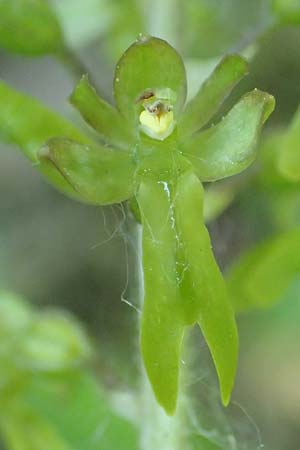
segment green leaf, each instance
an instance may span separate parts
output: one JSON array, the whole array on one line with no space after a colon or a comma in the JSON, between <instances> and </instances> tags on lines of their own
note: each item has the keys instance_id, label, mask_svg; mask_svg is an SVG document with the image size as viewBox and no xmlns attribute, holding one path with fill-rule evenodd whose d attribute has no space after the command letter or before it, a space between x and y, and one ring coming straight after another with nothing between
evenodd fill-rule
<instances>
[{"instance_id":1,"label":"green leaf","mask_svg":"<svg viewBox=\"0 0 300 450\"><path fill-rule=\"evenodd\" d=\"M6 85L4 82L0 81L0 140L11 144L15 144L20 147L24 154L49 181L60 190L73 197L80 198L72 187L51 163L44 162L40 162L37 155L38 151L45 141L54 136L62 136L74 139L80 142L88 142L88 139L79 132L74 126L54 112L48 109L35 99L24 94L20 93Z\"/></svg>"},{"instance_id":2,"label":"green leaf","mask_svg":"<svg viewBox=\"0 0 300 450\"><path fill-rule=\"evenodd\" d=\"M17 359L20 354L21 345L19 344L23 342L24 335L32 322L32 311L30 305L23 301L23 299L16 295L6 291L0 291L0 368L0 386L3 386L0 390L0 396L4 386L13 381L20 369L17 369Z\"/></svg>"},{"instance_id":3,"label":"green leaf","mask_svg":"<svg viewBox=\"0 0 300 450\"><path fill-rule=\"evenodd\" d=\"M129 130L128 125L125 120L117 110L97 95L96 91L89 82L86 74L80 81L73 92L70 98L71 103L78 109L82 116L101 136L106 143L111 144L124 149L129 150L132 143L133 138Z\"/></svg>"},{"instance_id":4,"label":"green leaf","mask_svg":"<svg viewBox=\"0 0 300 450\"><path fill-rule=\"evenodd\" d=\"M192 434L190 439L191 441L191 450L197 450L201 449L206 450L227 450L222 446L218 445L208 438L203 436L202 437L200 433L196 434Z\"/></svg>"},{"instance_id":5,"label":"green leaf","mask_svg":"<svg viewBox=\"0 0 300 450\"><path fill-rule=\"evenodd\" d=\"M0 291L0 345L5 335L15 335L24 331L29 324L31 320L32 312L30 305L28 304L20 297L7 291Z\"/></svg>"},{"instance_id":6,"label":"green leaf","mask_svg":"<svg viewBox=\"0 0 300 450\"><path fill-rule=\"evenodd\" d=\"M203 219L203 189L197 177L191 172L187 172L179 178L174 203L177 225L179 232L179 238L183 245L181 251L185 268L182 273L182 296L187 304L185 311L189 323L198 322L209 347L215 364L219 379L223 403L227 405L229 401L235 375L237 362L238 342L237 331L232 307L227 296L226 285L212 253L210 238Z\"/></svg>"},{"instance_id":7,"label":"green leaf","mask_svg":"<svg viewBox=\"0 0 300 450\"><path fill-rule=\"evenodd\" d=\"M122 450L138 450L138 436L136 427L116 412L110 404L107 397L92 375L81 367L91 353L90 345L84 331L74 318L68 314L56 311L46 311L41 313L32 308L20 299L6 292L1 292L0 297L0 354L1 362L0 381L1 385L0 394L1 407L0 416L0 431L7 448L14 450L114 450L119 448L118 444L122 441ZM12 322L15 316L16 323Z\"/></svg>"},{"instance_id":8,"label":"green leaf","mask_svg":"<svg viewBox=\"0 0 300 450\"><path fill-rule=\"evenodd\" d=\"M300 109L296 114L290 126L287 131L282 134L278 145L280 145L280 150L278 153L278 162L277 166L280 173L284 178L291 182L300 182Z\"/></svg>"},{"instance_id":9,"label":"green leaf","mask_svg":"<svg viewBox=\"0 0 300 450\"><path fill-rule=\"evenodd\" d=\"M177 10L180 15L181 34L175 22L174 26L175 36L180 35L180 44L185 50L185 54L187 54L195 59L206 60L210 58L225 54L230 49L239 48L244 48L250 45L254 42L256 37L261 35L270 25L270 12L269 3L261 0L251 0L251 2L238 0L230 0L223 2L216 0L190 0L184 4L184 8ZM181 4L176 7L180 8Z\"/></svg>"},{"instance_id":10,"label":"green leaf","mask_svg":"<svg viewBox=\"0 0 300 450\"><path fill-rule=\"evenodd\" d=\"M295 25L300 24L300 5L299 0L273 0L272 3L273 10L275 14L278 18L281 23L286 24L293 24Z\"/></svg>"},{"instance_id":11,"label":"green leaf","mask_svg":"<svg viewBox=\"0 0 300 450\"><path fill-rule=\"evenodd\" d=\"M255 160L257 143L262 126L273 110L275 105L275 100L270 94L255 90L244 96L230 111L224 119L219 124L193 136L182 145L183 153L193 164L197 174L201 181L213 181L239 173L248 167Z\"/></svg>"},{"instance_id":12,"label":"green leaf","mask_svg":"<svg viewBox=\"0 0 300 450\"><path fill-rule=\"evenodd\" d=\"M176 275L177 266L176 253L177 241L174 226L174 212L172 208L172 202L169 183L162 178L148 177L141 184L137 194L137 199L141 216L143 228L142 240L143 254L144 289L145 293L141 329L141 347L146 370L158 402L162 405L168 414L173 414L176 407L178 384L179 360L184 327L180 295Z\"/></svg>"},{"instance_id":13,"label":"green leaf","mask_svg":"<svg viewBox=\"0 0 300 450\"><path fill-rule=\"evenodd\" d=\"M22 337L22 343L19 343L19 351L16 356L19 367L37 371L55 371L77 366L91 356L91 345L79 323L76 322L74 318L60 312L47 312L49 313L39 314L32 318L32 323L27 328Z\"/></svg>"},{"instance_id":14,"label":"green leaf","mask_svg":"<svg viewBox=\"0 0 300 450\"><path fill-rule=\"evenodd\" d=\"M233 201L235 197L235 191L233 186L223 184L212 184L210 188L205 189L203 211L205 224L214 220L222 214L228 207Z\"/></svg>"},{"instance_id":15,"label":"green leaf","mask_svg":"<svg viewBox=\"0 0 300 450\"><path fill-rule=\"evenodd\" d=\"M1 384L7 386L16 378L26 377L25 373L30 372L63 370L76 367L89 359L92 353L91 345L79 323L70 315L66 313L55 311L39 313L32 308L21 298L8 292L2 291L0 295L0 372Z\"/></svg>"},{"instance_id":16,"label":"green leaf","mask_svg":"<svg viewBox=\"0 0 300 450\"><path fill-rule=\"evenodd\" d=\"M41 377L33 377L31 383L27 385L26 390L21 398L36 414L53 428L58 436L62 438L69 445L72 450L114 450L119 448L122 442L122 450L138 450L138 437L136 427L113 411L100 387L90 375L82 371L75 371Z\"/></svg>"},{"instance_id":17,"label":"green leaf","mask_svg":"<svg viewBox=\"0 0 300 450\"><path fill-rule=\"evenodd\" d=\"M138 450L138 434L135 426L115 412L109 404L102 390L91 375L82 370L76 370L42 375L34 373L31 377L24 378L17 391L14 386L9 397L2 398L2 407L6 409L0 416L0 428L9 449L16 450L116 450L122 441L122 450Z\"/></svg>"},{"instance_id":18,"label":"green leaf","mask_svg":"<svg viewBox=\"0 0 300 450\"><path fill-rule=\"evenodd\" d=\"M186 77L185 70L182 59L176 51L165 41L157 38L141 36L123 55L117 64L114 81L114 91L116 104L121 113L134 125L136 126L140 107L138 100L143 93L147 90L151 90L155 91L168 88L172 90L177 96L174 107L175 117L183 106L186 96Z\"/></svg>"},{"instance_id":19,"label":"green leaf","mask_svg":"<svg viewBox=\"0 0 300 450\"><path fill-rule=\"evenodd\" d=\"M229 271L227 278L227 282L236 312L240 312L255 308L265 308L271 306L278 301L293 281L300 273L300 232L298 228L289 232L271 238L244 253L234 264Z\"/></svg>"},{"instance_id":20,"label":"green leaf","mask_svg":"<svg viewBox=\"0 0 300 450\"><path fill-rule=\"evenodd\" d=\"M261 170L257 174L257 178L258 184L269 191L274 191L284 193L284 192L295 188L290 182L283 177L279 170L279 165L278 163L280 154L283 149L282 143L284 131L282 130L277 130L273 129L272 133L270 133L263 139L261 144L259 147L259 162Z\"/></svg>"},{"instance_id":21,"label":"green leaf","mask_svg":"<svg viewBox=\"0 0 300 450\"><path fill-rule=\"evenodd\" d=\"M63 41L62 32L56 16L47 1L43 0L0 0L0 47L12 52L25 55L34 56L58 52L63 48Z\"/></svg>"},{"instance_id":22,"label":"green leaf","mask_svg":"<svg viewBox=\"0 0 300 450\"><path fill-rule=\"evenodd\" d=\"M111 29L112 14L114 9L113 5L109 4L104 0L76 0L76 2L71 2L67 0L51 0L51 4L57 15L61 24L64 34L64 38L70 48L85 48L93 42L95 42Z\"/></svg>"},{"instance_id":23,"label":"green leaf","mask_svg":"<svg viewBox=\"0 0 300 450\"><path fill-rule=\"evenodd\" d=\"M237 55L229 55L224 57L201 87L199 91L196 95L187 105L178 123L179 133L182 140L187 136L192 134L204 126L218 110L223 102L235 86L248 72L248 65L245 59Z\"/></svg>"},{"instance_id":24,"label":"green leaf","mask_svg":"<svg viewBox=\"0 0 300 450\"><path fill-rule=\"evenodd\" d=\"M134 194L134 179L135 167L130 155L128 153L99 145L90 146L81 144L71 140L60 138L54 138L49 140L45 146L41 148L39 155L41 161L48 160L62 175L73 187L76 192L88 203L105 205L106 204L119 203L128 199Z\"/></svg>"},{"instance_id":25,"label":"green leaf","mask_svg":"<svg viewBox=\"0 0 300 450\"><path fill-rule=\"evenodd\" d=\"M15 402L15 404L10 404L5 414L0 420L0 425L1 433L4 439L6 446L9 450L39 450L43 447L43 450L73 450L60 436L58 436L51 426L27 406L23 405L19 402Z\"/></svg>"},{"instance_id":26,"label":"green leaf","mask_svg":"<svg viewBox=\"0 0 300 450\"><path fill-rule=\"evenodd\" d=\"M145 5L143 8L137 7L136 0L119 0L117 9L112 3L108 3L104 0L102 0L104 4L109 10L109 25L104 36L105 50L106 53L111 60L116 60L131 43L135 41L141 30L149 29L149 25L147 25L149 17L146 11L150 7L153 14L153 4ZM101 11L105 8L102 6Z\"/></svg>"}]
</instances>

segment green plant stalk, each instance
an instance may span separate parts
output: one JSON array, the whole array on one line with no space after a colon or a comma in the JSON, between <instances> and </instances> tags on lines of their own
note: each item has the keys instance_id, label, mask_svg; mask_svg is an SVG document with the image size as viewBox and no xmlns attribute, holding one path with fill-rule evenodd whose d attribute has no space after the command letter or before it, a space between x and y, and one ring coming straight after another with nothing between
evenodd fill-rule
<instances>
[{"instance_id":1,"label":"green plant stalk","mask_svg":"<svg viewBox=\"0 0 300 450\"><path fill-rule=\"evenodd\" d=\"M70 48L64 46L63 51L57 53L57 58L67 69L76 81L79 81L83 75L88 75L89 79L92 83L97 89L98 93L100 93L105 99L105 95L97 82L90 73L89 69L86 66L74 51Z\"/></svg>"},{"instance_id":2,"label":"green plant stalk","mask_svg":"<svg viewBox=\"0 0 300 450\"><path fill-rule=\"evenodd\" d=\"M141 369L142 374L141 387L141 393L142 413L143 423L141 426L141 442L140 446L141 450L152 450L155 448L162 450L180 450L188 448L188 444L184 441L184 427L185 429L184 418L180 409L180 401L178 402L177 413L173 416L168 416L163 409L157 402L155 398L144 369Z\"/></svg>"}]
</instances>

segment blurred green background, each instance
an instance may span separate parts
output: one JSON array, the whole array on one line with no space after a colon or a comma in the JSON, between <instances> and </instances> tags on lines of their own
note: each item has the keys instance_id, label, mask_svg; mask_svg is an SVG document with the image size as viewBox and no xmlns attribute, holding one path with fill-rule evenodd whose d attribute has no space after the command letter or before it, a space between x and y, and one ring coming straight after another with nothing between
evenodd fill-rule
<instances>
[{"instance_id":1,"label":"blurred green background","mask_svg":"<svg viewBox=\"0 0 300 450\"><path fill-rule=\"evenodd\" d=\"M250 59L250 74L239 86L225 106L224 111L244 92L257 87L274 95L277 102L276 110L269 121L260 146L258 162L237 180L218 183L217 189L233 191L231 203L209 226L217 259L226 273L242 252L268 239L300 228L300 183L292 183L272 175L274 151L269 150L271 139L287 127L300 104L300 1L234 0L191 0L184 2L176 0L73 0L52 0L52 5L58 16L68 45L92 74L99 90L106 99L111 100L113 72L117 59L141 31L167 39L184 57L188 73L189 93L193 94L221 57L226 53L241 52ZM108 389L126 390L137 386L136 374L139 365L136 337L138 312L120 299L135 301L128 286L133 279L135 246L128 239L123 209L119 207L87 207L68 199L49 186L17 149L1 144L0 164L0 288L17 293L40 307L56 305L74 313L91 336L97 355L94 359L94 370ZM224 418L223 411L214 424L219 430L225 449L237 449L300 450L300 357L299 350L300 326L300 305L299 262L297 268L274 298L269 308L252 308L239 317L240 347L240 361L232 405ZM71 63L61 61L50 54L32 58L3 50L0 54L0 76L11 85L42 100L45 104L82 125L79 117L68 104L67 99L79 77ZM195 434L202 428L200 409L206 374L201 372L201 361L195 361L193 390ZM281 258L271 253L268 276L270 286L276 282L277 273L300 247L299 240ZM233 434L237 443L228 443L224 437ZM262 286L253 284L252 289L259 293ZM199 355L206 357L204 345ZM251 271L246 276L251 285Z\"/></svg>"}]
</instances>

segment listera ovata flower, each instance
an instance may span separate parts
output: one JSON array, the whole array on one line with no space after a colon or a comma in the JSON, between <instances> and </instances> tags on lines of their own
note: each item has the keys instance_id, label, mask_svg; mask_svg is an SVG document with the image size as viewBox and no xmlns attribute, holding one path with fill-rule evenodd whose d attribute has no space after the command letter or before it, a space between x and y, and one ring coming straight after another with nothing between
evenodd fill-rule
<instances>
[{"instance_id":1,"label":"listera ovata flower","mask_svg":"<svg viewBox=\"0 0 300 450\"><path fill-rule=\"evenodd\" d=\"M81 201L98 205L112 204L135 199L142 226L142 252L144 283L144 300L141 324L141 349L146 371L158 401L170 415L175 411L178 388L178 378L182 339L187 327L198 323L210 350L217 370L223 403L228 404L233 384L237 361L238 341L234 313L227 295L223 278L212 253L210 239L203 220L203 181L209 182L236 174L248 167L254 159L257 139L263 124L274 108L274 98L266 93L255 90L243 96L220 123L212 127L206 127L210 120L231 90L247 72L247 62L238 55L228 55L221 61L193 99L186 104L186 73L181 57L168 43L160 39L148 37L136 41L123 55L117 65L114 82L115 108L99 97L84 75L71 96L71 102L79 111L88 124L98 132L101 143L93 141L66 122L27 97L17 93L4 84L0 83L0 95L9 97L10 109L3 107L1 114L10 124L10 139L19 144L31 160L39 163L38 167L51 182L66 193ZM35 122L22 115L22 126L26 133L16 129L10 119L20 109L20 105L39 118ZM36 140L28 139L28 128ZM45 141L45 145L38 152L38 144Z\"/></svg>"}]
</instances>

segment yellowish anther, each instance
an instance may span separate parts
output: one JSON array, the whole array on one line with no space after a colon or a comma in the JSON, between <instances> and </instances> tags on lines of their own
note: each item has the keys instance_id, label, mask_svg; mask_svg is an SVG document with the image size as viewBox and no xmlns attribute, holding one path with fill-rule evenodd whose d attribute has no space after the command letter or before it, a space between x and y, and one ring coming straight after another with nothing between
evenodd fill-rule
<instances>
[{"instance_id":1,"label":"yellowish anther","mask_svg":"<svg viewBox=\"0 0 300 450\"><path fill-rule=\"evenodd\" d=\"M140 122L142 131L149 136L154 139L163 140L169 136L173 131L175 126L175 122L174 118L173 111L169 111L163 112L159 114L154 114L147 110L143 110L140 115Z\"/></svg>"}]
</instances>

